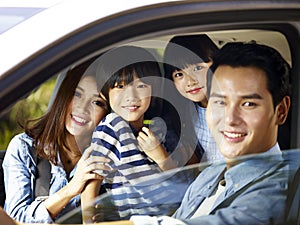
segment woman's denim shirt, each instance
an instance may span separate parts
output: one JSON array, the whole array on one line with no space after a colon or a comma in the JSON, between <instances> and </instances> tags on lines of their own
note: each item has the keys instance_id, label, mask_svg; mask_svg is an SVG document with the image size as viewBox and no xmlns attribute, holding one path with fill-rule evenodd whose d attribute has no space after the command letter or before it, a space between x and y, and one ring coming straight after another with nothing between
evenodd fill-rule
<instances>
[{"instance_id":1,"label":"woman's denim shirt","mask_svg":"<svg viewBox=\"0 0 300 225\"><path fill-rule=\"evenodd\" d=\"M70 201L56 218L51 218L43 203L44 196L35 197L34 194L37 169L36 160L37 157L33 147L33 139L24 133L15 136L11 141L8 147L3 163L4 176L6 195L6 199L4 209L11 217L18 221L26 223L53 223L55 219L57 219L71 210L79 206L80 202L80 195L76 196ZM61 161L58 156L58 166L51 164L51 177L49 195L51 195L55 193L67 184L74 174L76 167L71 171L69 178L62 166Z\"/></svg>"}]
</instances>

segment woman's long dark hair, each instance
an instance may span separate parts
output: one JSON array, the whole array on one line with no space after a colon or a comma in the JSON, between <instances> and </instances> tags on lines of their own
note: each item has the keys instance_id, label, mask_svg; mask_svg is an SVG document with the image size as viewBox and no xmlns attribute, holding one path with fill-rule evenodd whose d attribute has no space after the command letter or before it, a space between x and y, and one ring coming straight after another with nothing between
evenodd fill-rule
<instances>
[{"instance_id":1,"label":"woman's long dark hair","mask_svg":"<svg viewBox=\"0 0 300 225\"><path fill-rule=\"evenodd\" d=\"M31 119L26 121L25 125L21 125L29 136L34 139L34 147L37 154L40 157L48 159L51 163L57 164L57 150L62 149L68 151L70 150L66 140L67 131L65 126L65 122L69 106L73 98L76 89L79 82L87 68L92 63L94 59L90 60L73 68L68 71L65 78L61 84L59 88L55 98L52 104L48 110L44 115L37 119Z\"/></svg>"}]
</instances>

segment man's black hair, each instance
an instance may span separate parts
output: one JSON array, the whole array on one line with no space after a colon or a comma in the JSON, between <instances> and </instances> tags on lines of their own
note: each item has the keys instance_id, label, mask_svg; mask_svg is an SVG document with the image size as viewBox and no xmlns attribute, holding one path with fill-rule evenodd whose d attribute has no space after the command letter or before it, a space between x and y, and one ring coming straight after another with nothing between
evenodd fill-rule
<instances>
[{"instance_id":1,"label":"man's black hair","mask_svg":"<svg viewBox=\"0 0 300 225\"><path fill-rule=\"evenodd\" d=\"M207 85L207 96L209 97L211 86L213 74L219 66L230 66L234 68L241 67L252 67L260 69L266 74L267 80L267 88L270 92L272 96L274 107L282 100L284 96L290 96L290 75L291 69L288 63L284 59L278 51L271 47L264 45L258 44L255 42L234 42L232 43L228 43L221 48L213 57L213 64L210 68L210 71L208 72Z\"/></svg>"}]
</instances>

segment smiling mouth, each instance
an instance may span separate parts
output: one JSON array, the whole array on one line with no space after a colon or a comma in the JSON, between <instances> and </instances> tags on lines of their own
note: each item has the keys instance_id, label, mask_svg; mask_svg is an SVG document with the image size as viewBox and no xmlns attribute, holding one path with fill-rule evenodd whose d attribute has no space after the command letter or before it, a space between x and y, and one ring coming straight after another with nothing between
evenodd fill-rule
<instances>
[{"instance_id":1,"label":"smiling mouth","mask_svg":"<svg viewBox=\"0 0 300 225\"><path fill-rule=\"evenodd\" d=\"M122 108L129 110L131 112L136 110L140 107L135 105L133 106L123 106Z\"/></svg>"},{"instance_id":2,"label":"smiling mouth","mask_svg":"<svg viewBox=\"0 0 300 225\"><path fill-rule=\"evenodd\" d=\"M77 116L71 115L72 119L77 123L82 124L86 124L87 122L88 121L82 118Z\"/></svg>"},{"instance_id":3,"label":"smiling mouth","mask_svg":"<svg viewBox=\"0 0 300 225\"><path fill-rule=\"evenodd\" d=\"M194 94L195 94L201 91L202 88L203 90L203 87L198 87L200 88L195 88L191 90L188 90L187 93Z\"/></svg>"},{"instance_id":4,"label":"smiling mouth","mask_svg":"<svg viewBox=\"0 0 300 225\"><path fill-rule=\"evenodd\" d=\"M222 132L223 134L224 135L229 138L235 139L244 137L245 135L246 137L246 133L240 133L228 132L224 131Z\"/></svg>"}]
</instances>

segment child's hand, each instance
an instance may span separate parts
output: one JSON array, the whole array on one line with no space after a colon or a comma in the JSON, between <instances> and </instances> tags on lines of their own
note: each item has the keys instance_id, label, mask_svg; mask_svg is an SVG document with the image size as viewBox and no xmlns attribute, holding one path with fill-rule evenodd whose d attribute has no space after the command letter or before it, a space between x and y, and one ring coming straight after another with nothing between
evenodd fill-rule
<instances>
[{"instance_id":1,"label":"child's hand","mask_svg":"<svg viewBox=\"0 0 300 225\"><path fill-rule=\"evenodd\" d=\"M156 162L164 160L168 157L168 154L157 138L151 131L151 130L146 127L143 127L141 132L139 132L139 134L137 138L139 145L141 148L148 156L149 157Z\"/></svg>"}]
</instances>

